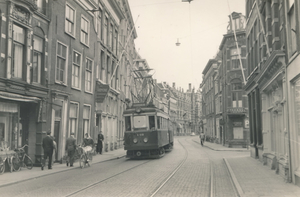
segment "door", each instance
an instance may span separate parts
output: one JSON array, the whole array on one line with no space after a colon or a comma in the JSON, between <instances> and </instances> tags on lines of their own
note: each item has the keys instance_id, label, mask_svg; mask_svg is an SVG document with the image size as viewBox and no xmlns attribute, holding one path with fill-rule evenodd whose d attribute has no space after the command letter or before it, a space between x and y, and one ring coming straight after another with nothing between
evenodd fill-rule
<instances>
[{"instance_id":1,"label":"door","mask_svg":"<svg viewBox=\"0 0 300 197\"><path fill-rule=\"evenodd\" d=\"M60 152L60 146L58 146L59 144L60 125L60 121L55 121L54 126L54 133L55 141L57 145L57 153ZM59 160L58 159L58 154L55 154L55 161Z\"/></svg>"}]
</instances>

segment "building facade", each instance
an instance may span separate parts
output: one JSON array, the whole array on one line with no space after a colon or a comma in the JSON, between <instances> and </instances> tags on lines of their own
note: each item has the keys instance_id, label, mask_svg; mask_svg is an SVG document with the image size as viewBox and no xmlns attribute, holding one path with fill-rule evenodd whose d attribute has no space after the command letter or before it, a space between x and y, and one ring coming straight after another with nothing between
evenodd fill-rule
<instances>
[{"instance_id":1,"label":"building facade","mask_svg":"<svg viewBox=\"0 0 300 197\"><path fill-rule=\"evenodd\" d=\"M42 137L50 125L49 119L46 114L49 109L49 104L47 100L49 90L47 85L48 55L49 50L48 41L50 32L49 28L51 8L46 5L43 0L31 1L10 0L1 3L0 11L1 15L0 32L1 32L0 47L1 58L0 65L0 145L3 150L12 151L7 153L12 153L15 148L21 147L27 144L26 150L33 160L35 164L40 164L42 155Z\"/></svg>"},{"instance_id":2,"label":"building facade","mask_svg":"<svg viewBox=\"0 0 300 197\"><path fill-rule=\"evenodd\" d=\"M233 12L229 17L229 24L227 28L227 32L223 37L222 41L219 48L220 51L217 56L216 59L221 62L217 75L215 75L215 86L216 119L217 137L222 136L222 139L218 141L229 147L247 147L249 135L248 118L248 107L247 96L243 88L245 84L247 74L246 61L246 48L245 17L240 13Z\"/></svg>"}]
</instances>

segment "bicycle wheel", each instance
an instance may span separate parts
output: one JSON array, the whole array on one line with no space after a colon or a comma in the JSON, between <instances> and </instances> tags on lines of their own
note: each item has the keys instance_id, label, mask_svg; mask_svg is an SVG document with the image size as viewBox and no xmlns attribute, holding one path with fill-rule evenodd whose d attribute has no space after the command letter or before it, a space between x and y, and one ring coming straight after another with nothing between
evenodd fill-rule
<instances>
[{"instance_id":1,"label":"bicycle wheel","mask_svg":"<svg viewBox=\"0 0 300 197\"><path fill-rule=\"evenodd\" d=\"M33 166L33 163L31 158L27 155L25 155L24 161L24 165L28 168L27 169L31 170Z\"/></svg>"},{"instance_id":2,"label":"bicycle wheel","mask_svg":"<svg viewBox=\"0 0 300 197\"><path fill-rule=\"evenodd\" d=\"M0 156L0 174L3 174L5 171L5 160L3 160Z\"/></svg>"},{"instance_id":3,"label":"bicycle wheel","mask_svg":"<svg viewBox=\"0 0 300 197\"><path fill-rule=\"evenodd\" d=\"M82 156L81 154L79 161L81 169L82 167L83 169L86 165L86 161L84 153Z\"/></svg>"},{"instance_id":4,"label":"bicycle wheel","mask_svg":"<svg viewBox=\"0 0 300 197\"><path fill-rule=\"evenodd\" d=\"M10 166L12 166L14 171L19 171L21 168L20 161L18 157L14 156L12 156L11 159L12 165Z\"/></svg>"}]
</instances>

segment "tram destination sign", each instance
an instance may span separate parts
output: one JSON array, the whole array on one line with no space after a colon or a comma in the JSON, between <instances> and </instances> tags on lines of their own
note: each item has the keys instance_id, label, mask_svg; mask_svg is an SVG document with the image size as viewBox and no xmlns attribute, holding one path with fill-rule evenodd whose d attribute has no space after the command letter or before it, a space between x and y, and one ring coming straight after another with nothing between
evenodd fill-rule
<instances>
[{"instance_id":1,"label":"tram destination sign","mask_svg":"<svg viewBox=\"0 0 300 197\"><path fill-rule=\"evenodd\" d=\"M110 88L108 84L100 83L102 82L98 81L96 83L95 98L96 96L95 101L98 103L103 103L103 102L107 95Z\"/></svg>"}]
</instances>

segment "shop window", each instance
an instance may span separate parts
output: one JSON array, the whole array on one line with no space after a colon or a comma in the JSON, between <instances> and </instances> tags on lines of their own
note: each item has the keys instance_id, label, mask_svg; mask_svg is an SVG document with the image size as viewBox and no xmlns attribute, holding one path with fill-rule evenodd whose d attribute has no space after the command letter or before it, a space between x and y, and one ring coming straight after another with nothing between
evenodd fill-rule
<instances>
[{"instance_id":1,"label":"shop window","mask_svg":"<svg viewBox=\"0 0 300 197\"><path fill-rule=\"evenodd\" d=\"M234 139L243 139L243 127L233 127L233 135Z\"/></svg>"}]
</instances>

